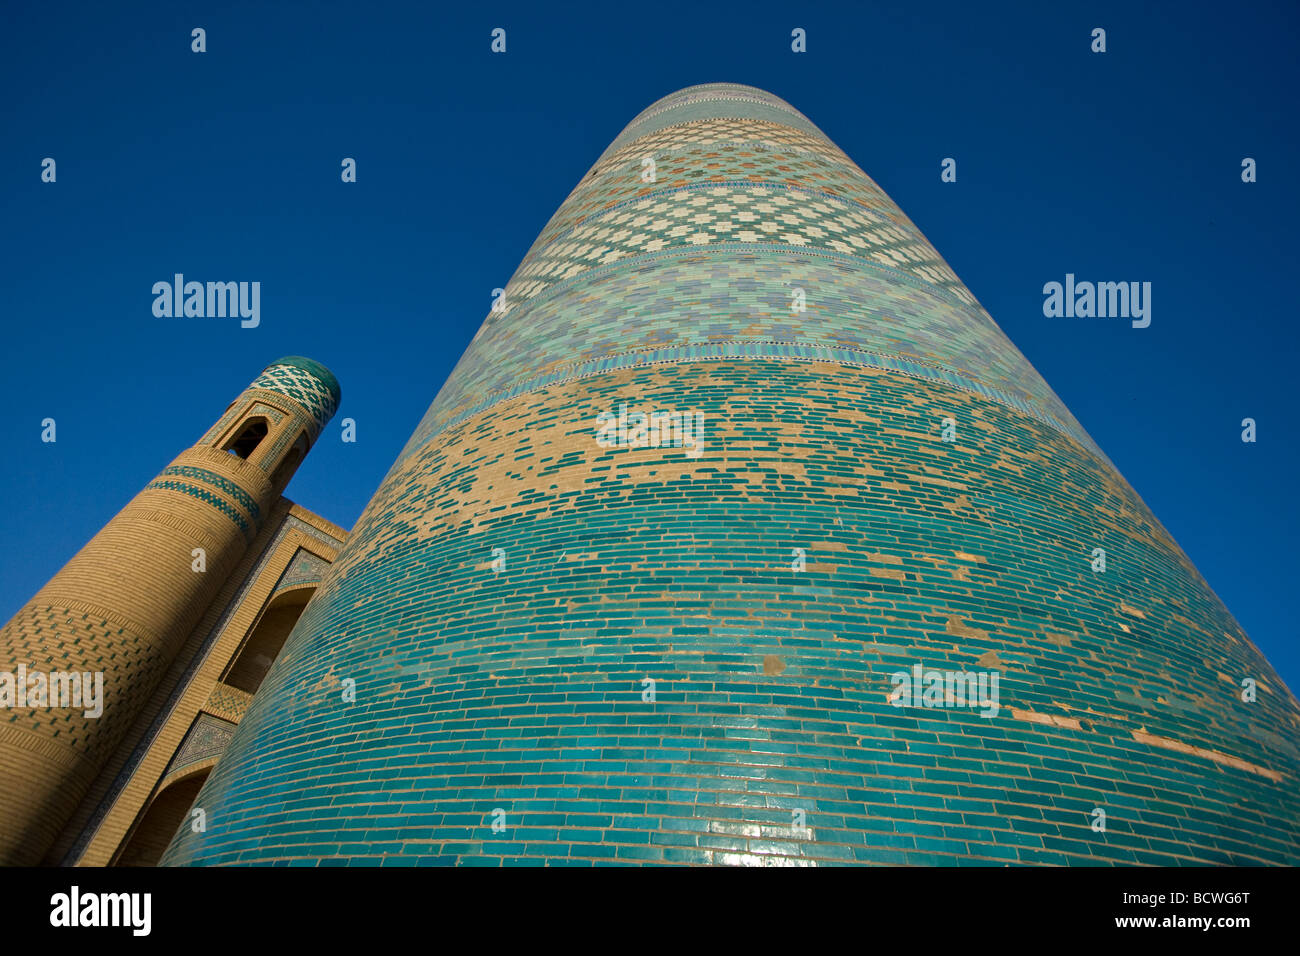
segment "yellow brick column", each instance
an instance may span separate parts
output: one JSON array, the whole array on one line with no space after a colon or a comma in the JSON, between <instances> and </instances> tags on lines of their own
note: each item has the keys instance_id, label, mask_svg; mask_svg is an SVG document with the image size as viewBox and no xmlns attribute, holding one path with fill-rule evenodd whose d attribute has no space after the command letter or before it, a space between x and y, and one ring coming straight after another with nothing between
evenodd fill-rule
<instances>
[{"instance_id":1,"label":"yellow brick column","mask_svg":"<svg viewBox=\"0 0 1300 956\"><path fill-rule=\"evenodd\" d=\"M295 470L337 408L340 396L337 380L326 368L308 359L290 356L267 367L195 446L183 452L115 516L0 630L0 823L0 865L39 864L100 769L162 677L180 647L238 563ZM39 676L79 673L88 687L102 674L102 714L87 716L87 706L62 706L62 699L41 700Z\"/></svg>"}]
</instances>

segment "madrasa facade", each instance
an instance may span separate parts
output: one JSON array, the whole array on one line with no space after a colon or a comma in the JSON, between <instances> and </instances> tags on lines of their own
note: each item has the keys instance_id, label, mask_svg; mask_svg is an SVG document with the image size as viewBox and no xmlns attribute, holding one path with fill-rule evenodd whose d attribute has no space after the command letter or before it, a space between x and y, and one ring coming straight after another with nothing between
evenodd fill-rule
<instances>
[{"instance_id":1,"label":"madrasa facade","mask_svg":"<svg viewBox=\"0 0 1300 956\"><path fill-rule=\"evenodd\" d=\"M543 229L350 533L287 499L284 489L341 404L339 381L320 363L292 355L269 364L193 445L155 477L0 631L0 862L12 865L363 865L1294 864L1300 861L1300 705L1159 521L910 220L856 164L789 103L753 87L715 83L670 94L638 115L602 154Z\"/></svg>"}]
</instances>

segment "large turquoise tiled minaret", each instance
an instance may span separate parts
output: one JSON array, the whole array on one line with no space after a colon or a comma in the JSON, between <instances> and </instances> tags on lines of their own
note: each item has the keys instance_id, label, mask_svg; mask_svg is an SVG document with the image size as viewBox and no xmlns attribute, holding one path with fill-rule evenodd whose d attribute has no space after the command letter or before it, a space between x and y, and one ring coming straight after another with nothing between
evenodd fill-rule
<instances>
[{"instance_id":1,"label":"large turquoise tiled minaret","mask_svg":"<svg viewBox=\"0 0 1300 956\"><path fill-rule=\"evenodd\" d=\"M788 103L754 88L716 83L676 92L638 115L582 179L534 244L371 502L198 798L207 831L182 830L163 860L175 864L845 863L1272 864L1300 862L1300 706L1164 528L913 224L865 173ZM938 687L929 672L973 674Z\"/></svg>"}]
</instances>

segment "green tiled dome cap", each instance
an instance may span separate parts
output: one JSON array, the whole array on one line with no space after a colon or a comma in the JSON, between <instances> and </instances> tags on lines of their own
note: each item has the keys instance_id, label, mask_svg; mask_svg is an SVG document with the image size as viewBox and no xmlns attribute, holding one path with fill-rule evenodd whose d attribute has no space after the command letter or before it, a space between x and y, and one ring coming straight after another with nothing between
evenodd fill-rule
<instances>
[{"instance_id":1,"label":"green tiled dome cap","mask_svg":"<svg viewBox=\"0 0 1300 956\"><path fill-rule=\"evenodd\" d=\"M341 389L337 379L325 366L311 359L299 356L286 356L268 365L249 387L265 389L283 394L295 400L312 414L318 426L322 427L330 420L341 402Z\"/></svg>"}]
</instances>

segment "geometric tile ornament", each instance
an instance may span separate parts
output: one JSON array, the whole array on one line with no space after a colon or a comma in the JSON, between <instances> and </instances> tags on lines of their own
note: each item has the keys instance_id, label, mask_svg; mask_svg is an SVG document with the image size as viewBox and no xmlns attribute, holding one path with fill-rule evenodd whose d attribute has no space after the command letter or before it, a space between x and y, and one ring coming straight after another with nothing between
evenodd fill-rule
<instances>
[{"instance_id":1,"label":"geometric tile ornament","mask_svg":"<svg viewBox=\"0 0 1300 956\"><path fill-rule=\"evenodd\" d=\"M203 712L199 715L176 754L168 765L166 773L169 774L213 756L219 756L228 744L236 725L230 722ZM214 695L218 692L236 690L219 684Z\"/></svg>"},{"instance_id":2,"label":"geometric tile ornament","mask_svg":"<svg viewBox=\"0 0 1300 956\"><path fill-rule=\"evenodd\" d=\"M337 381L329 370L315 361L299 356L289 356L281 359L266 368L250 386L284 394L293 399L313 414L318 430L326 424L337 409L341 394Z\"/></svg>"},{"instance_id":3,"label":"geometric tile ornament","mask_svg":"<svg viewBox=\"0 0 1300 956\"><path fill-rule=\"evenodd\" d=\"M275 586L274 595L286 589L311 584L317 584L323 577L329 566L329 562L306 550L300 548L296 553Z\"/></svg>"},{"instance_id":4,"label":"geometric tile ornament","mask_svg":"<svg viewBox=\"0 0 1300 956\"><path fill-rule=\"evenodd\" d=\"M638 116L590 169L538 238L357 524L200 794L209 828L177 835L164 863L418 863L462 865L636 863L1181 864L1300 863L1300 706L1164 528L912 223L856 165L789 104L751 87L711 83L666 97ZM622 407L703 414L703 442L694 450L597 443L598 417ZM999 675L997 713L956 706L949 690L921 706L901 706L895 673L916 667ZM1106 570L1093 571L1094 548L1105 549Z\"/></svg>"}]
</instances>

